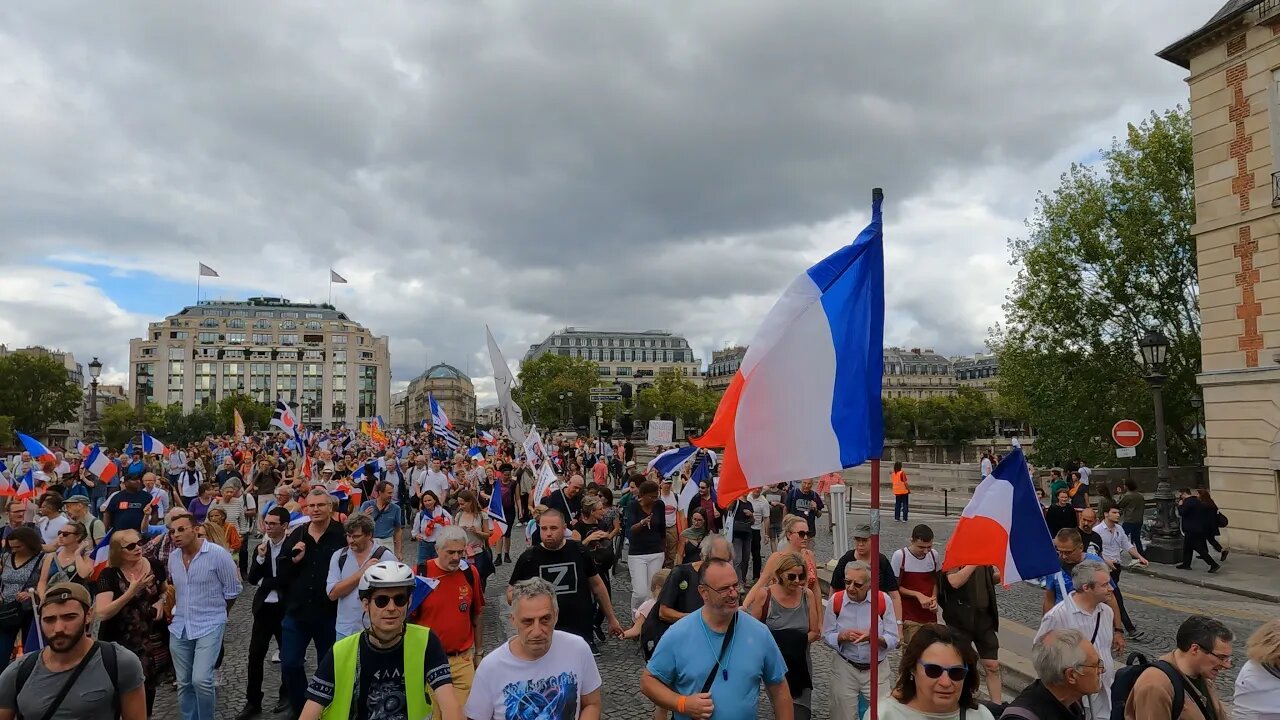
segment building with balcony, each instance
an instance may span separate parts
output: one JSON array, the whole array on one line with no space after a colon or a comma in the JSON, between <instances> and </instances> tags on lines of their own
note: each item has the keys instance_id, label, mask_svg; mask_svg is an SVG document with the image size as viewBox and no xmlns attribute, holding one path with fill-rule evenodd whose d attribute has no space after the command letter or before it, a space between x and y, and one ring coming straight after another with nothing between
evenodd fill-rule
<instances>
[{"instance_id":1,"label":"building with balcony","mask_svg":"<svg viewBox=\"0 0 1280 720\"><path fill-rule=\"evenodd\" d=\"M978 353L973 356L961 356L951 358L953 372L958 386L978 389L984 393L988 399L994 401L996 396L996 382L998 375L998 359L992 354Z\"/></svg>"},{"instance_id":2,"label":"building with balcony","mask_svg":"<svg viewBox=\"0 0 1280 720\"><path fill-rule=\"evenodd\" d=\"M500 428L502 422L501 411L498 405L490 405L477 409L477 425L486 426L492 428Z\"/></svg>"},{"instance_id":3,"label":"building with balcony","mask_svg":"<svg viewBox=\"0 0 1280 720\"><path fill-rule=\"evenodd\" d=\"M1195 236L1201 330L1201 385L1206 422L1208 482L1216 503L1231 521L1221 540L1233 547L1273 556L1280 555L1280 222L1280 183L1280 0L1230 0L1202 26L1161 51L1158 56L1187 70L1192 124L1195 219L1192 231Z\"/></svg>"},{"instance_id":4,"label":"building with balcony","mask_svg":"<svg viewBox=\"0 0 1280 720\"><path fill-rule=\"evenodd\" d=\"M625 398L651 385L659 374L670 373L682 377L700 386L703 381L701 360L696 358L686 339L665 330L629 331L600 331L569 327L553 333L539 344L531 346L524 356L525 362L549 353L590 360L598 365L599 386L617 385Z\"/></svg>"},{"instance_id":5,"label":"building with balcony","mask_svg":"<svg viewBox=\"0 0 1280 720\"><path fill-rule=\"evenodd\" d=\"M227 395L241 393L271 405L279 398L291 404L300 421L311 427L355 426L358 419L390 414L390 364L388 338L377 336L329 304L294 303L278 297L253 297L243 301L203 301L148 326L145 337L131 339L129 385L132 403L155 402L165 406L179 404L185 412L217 402Z\"/></svg>"},{"instance_id":6,"label":"building with balcony","mask_svg":"<svg viewBox=\"0 0 1280 720\"><path fill-rule=\"evenodd\" d=\"M476 398L472 381L466 374L453 366L441 363L433 366L411 381L406 391L405 406L409 425L420 425L422 421L431 419L430 397L434 397L456 430L465 433L473 433L476 423Z\"/></svg>"},{"instance_id":7,"label":"building with balcony","mask_svg":"<svg viewBox=\"0 0 1280 720\"><path fill-rule=\"evenodd\" d=\"M957 383L950 360L931 349L889 347L883 351L882 398L907 398L922 399L954 395Z\"/></svg>"},{"instance_id":8,"label":"building with balcony","mask_svg":"<svg viewBox=\"0 0 1280 720\"><path fill-rule=\"evenodd\" d=\"M713 351L711 360L708 364L705 379L706 387L722 392L727 388L737 371L746 352L746 346L734 346L717 351Z\"/></svg>"},{"instance_id":9,"label":"building with balcony","mask_svg":"<svg viewBox=\"0 0 1280 720\"><path fill-rule=\"evenodd\" d=\"M10 350L4 345L0 343L0 358L12 354L51 358L66 370L68 379L81 389L84 396L88 394L85 388L83 367L70 352L38 346L23 347ZM77 415L73 420L52 425L47 428L15 428L27 432L31 432L54 444L63 445L70 439L83 437L83 427L81 417Z\"/></svg>"}]
</instances>

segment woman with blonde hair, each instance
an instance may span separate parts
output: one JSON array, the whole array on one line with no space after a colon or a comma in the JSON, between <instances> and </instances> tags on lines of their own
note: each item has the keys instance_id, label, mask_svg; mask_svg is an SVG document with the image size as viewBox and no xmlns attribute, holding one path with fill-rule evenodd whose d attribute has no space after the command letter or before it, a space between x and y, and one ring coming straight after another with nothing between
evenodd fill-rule
<instances>
[{"instance_id":1,"label":"woman with blonde hair","mask_svg":"<svg viewBox=\"0 0 1280 720\"><path fill-rule=\"evenodd\" d=\"M205 538L234 554L241 544L241 539L235 527L228 524L225 511L217 506L210 508L206 520L200 527Z\"/></svg>"},{"instance_id":2,"label":"woman with blonde hair","mask_svg":"<svg viewBox=\"0 0 1280 720\"><path fill-rule=\"evenodd\" d=\"M803 559L806 569L806 587L816 592L818 587L817 566L815 556L809 547L810 539L807 519L794 515L787 515L783 518L782 527L783 531L779 549L768 558L758 580L748 593L744 601L744 607L758 601L775 579L777 566L786 554L797 554Z\"/></svg>"},{"instance_id":3,"label":"woman with blonde hair","mask_svg":"<svg viewBox=\"0 0 1280 720\"><path fill-rule=\"evenodd\" d=\"M745 608L753 616L765 623L770 630L786 663L786 676L793 703L795 720L808 720L811 714L812 676L812 665L809 646L820 637L822 604L815 590L808 587L809 571L802 555L792 552L781 554L774 566L773 582Z\"/></svg>"},{"instance_id":4,"label":"woman with blonde hair","mask_svg":"<svg viewBox=\"0 0 1280 720\"><path fill-rule=\"evenodd\" d=\"M150 717L157 687L170 666L168 631L164 608L167 573L164 563L144 556L140 534L131 528L114 532L109 543L108 567L103 570L98 580L94 606L95 615L102 621L97 639L115 642L134 652L142 663L148 711Z\"/></svg>"},{"instance_id":5,"label":"woman with blonde hair","mask_svg":"<svg viewBox=\"0 0 1280 720\"><path fill-rule=\"evenodd\" d=\"M1259 627L1249 638L1246 649L1248 660L1241 668L1235 682L1233 701L1233 720L1275 720L1280 717L1280 619L1273 619Z\"/></svg>"},{"instance_id":6,"label":"woman with blonde hair","mask_svg":"<svg viewBox=\"0 0 1280 720\"><path fill-rule=\"evenodd\" d=\"M54 551L45 554L42 568L37 586L37 598L43 598L49 586L64 582L76 582L88 586L93 572L93 564L84 545L87 531L82 523L73 521L68 523L57 531Z\"/></svg>"}]
</instances>

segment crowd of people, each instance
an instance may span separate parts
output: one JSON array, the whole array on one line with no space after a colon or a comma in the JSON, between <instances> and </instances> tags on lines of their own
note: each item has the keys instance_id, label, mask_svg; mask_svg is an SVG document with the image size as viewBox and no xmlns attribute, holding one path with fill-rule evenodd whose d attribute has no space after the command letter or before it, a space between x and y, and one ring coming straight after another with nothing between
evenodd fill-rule
<instances>
[{"instance_id":1,"label":"crowd of people","mask_svg":"<svg viewBox=\"0 0 1280 720\"><path fill-rule=\"evenodd\" d=\"M821 692L833 718L863 718L876 697L879 717L893 720L1171 718L1226 720L1213 680L1232 661L1232 632L1215 619L1193 615L1177 631L1175 651L1161 658L1125 665L1126 638L1142 637L1126 612L1119 584L1126 562L1145 562L1125 496L1092 506L1078 469L1046 516L1063 569L1044 584L1044 615L1035 644L1036 683L1006 699L1000 675L996 567L972 565L944 570L931 527L917 523L907 546L873 557L870 526L857 524L824 592L813 547L831 476L757 489L720 508L712 472L695 481L703 452L672 476L638 465L632 442L560 437L548 445L557 480L541 498L537 475L508 440L424 432L394 434L385 444L351 432L212 437L160 455L108 451L116 470L104 482L76 457L16 458L11 473L35 469L37 492L6 498L0 599L0 718L147 718L153 713L157 689L173 681L183 720L212 720L219 707L239 707L238 720L266 716L373 719L608 718L597 659L605 651L640 652L646 663L640 678L609 678L638 688L657 718L747 718L759 716L761 689L776 718L810 718ZM1280 712L1280 619L1255 633L1232 700L1238 719L1268 718ZM499 598L513 629L507 641L484 648L486 598ZM248 648L227 637L229 610L253 585ZM894 466L895 520L908 524L910 484L901 464ZM248 663L245 687L229 689L220 678L224 662ZM815 675L812 648L821 643L833 652L829 676ZM264 676L273 659L279 661L279 695L264 698ZM506 587L489 595L491 579L502 565L511 566ZM627 572L632 592L620 598L613 591L616 572Z\"/></svg>"}]
</instances>

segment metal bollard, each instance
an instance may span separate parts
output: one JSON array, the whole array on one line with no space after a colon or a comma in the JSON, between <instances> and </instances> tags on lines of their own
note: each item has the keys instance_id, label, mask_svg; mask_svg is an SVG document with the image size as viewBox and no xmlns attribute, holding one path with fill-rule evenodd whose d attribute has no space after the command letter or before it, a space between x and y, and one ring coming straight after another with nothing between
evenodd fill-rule
<instances>
[{"instance_id":1,"label":"metal bollard","mask_svg":"<svg viewBox=\"0 0 1280 720\"><path fill-rule=\"evenodd\" d=\"M949 514L949 489L943 488L944 500L944 517L947 517Z\"/></svg>"},{"instance_id":2,"label":"metal bollard","mask_svg":"<svg viewBox=\"0 0 1280 720\"><path fill-rule=\"evenodd\" d=\"M849 548L849 539L847 527L847 514L842 512L833 512L831 515L834 522L832 531L833 547L833 557L840 558ZM833 484L830 489L833 507L841 507L847 493L847 487L842 484Z\"/></svg>"}]
</instances>

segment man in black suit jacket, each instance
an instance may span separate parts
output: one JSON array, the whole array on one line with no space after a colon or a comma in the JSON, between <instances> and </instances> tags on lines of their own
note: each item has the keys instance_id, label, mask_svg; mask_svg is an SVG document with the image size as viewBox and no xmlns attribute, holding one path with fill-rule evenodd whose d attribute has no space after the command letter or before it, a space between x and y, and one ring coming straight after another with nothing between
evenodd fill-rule
<instances>
[{"instance_id":1,"label":"man in black suit jacket","mask_svg":"<svg viewBox=\"0 0 1280 720\"><path fill-rule=\"evenodd\" d=\"M249 650L245 708L237 715L237 720L247 720L261 714L263 667L271 637L276 639L277 647L281 647L282 622L284 617L287 585L278 576L276 569L279 563L288 562L284 546L290 515L287 509L278 506L272 508L263 519L265 537L258 545L248 571L248 583L258 584L252 603L253 620ZM277 706L271 711L278 714L288 707L283 680Z\"/></svg>"}]
</instances>

